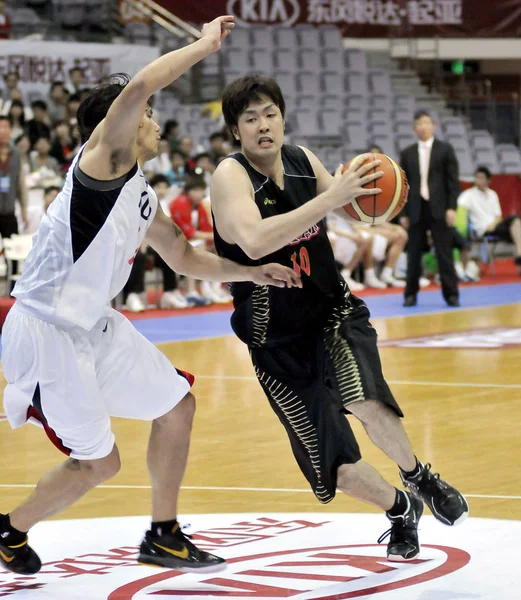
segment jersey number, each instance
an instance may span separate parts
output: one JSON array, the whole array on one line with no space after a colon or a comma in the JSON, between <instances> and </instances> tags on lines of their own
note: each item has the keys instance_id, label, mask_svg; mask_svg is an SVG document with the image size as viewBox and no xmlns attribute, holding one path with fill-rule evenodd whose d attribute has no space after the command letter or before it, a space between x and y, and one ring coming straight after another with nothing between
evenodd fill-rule
<instances>
[{"instance_id":1,"label":"jersey number","mask_svg":"<svg viewBox=\"0 0 521 600\"><path fill-rule=\"evenodd\" d=\"M291 257L293 268L296 274L300 276L302 270L308 277L311 271L309 255L307 250L305 247L301 247L298 258L297 260L297 254L295 251Z\"/></svg>"}]
</instances>

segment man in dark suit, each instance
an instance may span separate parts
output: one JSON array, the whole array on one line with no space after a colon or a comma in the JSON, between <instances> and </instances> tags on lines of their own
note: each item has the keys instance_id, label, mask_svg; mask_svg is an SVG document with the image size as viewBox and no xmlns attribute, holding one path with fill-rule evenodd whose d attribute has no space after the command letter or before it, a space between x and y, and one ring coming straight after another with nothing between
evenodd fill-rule
<instances>
[{"instance_id":1,"label":"man in dark suit","mask_svg":"<svg viewBox=\"0 0 521 600\"><path fill-rule=\"evenodd\" d=\"M414 130L420 141L403 150L400 161L409 181L410 189L409 198L400 219L401 224L409 230L408 253L407 282L405 290L404 306L408 307L417 305L422 255L424 250L427 230L431 231L438 263L443 295L448 306L459 306L458 278L454 266L452 250L452 234L450 228L454 226L456 216L457 200L460 193L458 162L452 146L434 137L435 125L430 114L421 110L414 116Z\"/></svg>"}]
</instances>

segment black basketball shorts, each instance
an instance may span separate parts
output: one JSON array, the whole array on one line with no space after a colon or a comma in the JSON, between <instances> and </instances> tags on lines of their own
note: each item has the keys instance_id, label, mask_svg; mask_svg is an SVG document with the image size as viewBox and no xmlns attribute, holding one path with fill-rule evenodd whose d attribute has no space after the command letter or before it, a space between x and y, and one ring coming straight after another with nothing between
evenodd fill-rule
<instances>
[{"instance_id":1,"label":"black basketball shorts","mask_svg":"<svg viewBox=\"0 0 521 600\"><path fill-rule=\"evenodd\" d=\"M347 418L350 404L368 399L380 401L392 409L399 417L403 415L384 378L377 346L377 334L369 321L369 310L363 301L351 295L340 308L334 309L322 333L302 337L288 345L272 348L250 348L250 354L257 377L272 407L286 430L295 457L302 472L310 484L318 500L323 503L330 502L335 497L338 466L344 464L354 464L361 459L360 449Z\"/></svg>"}]
</instances>

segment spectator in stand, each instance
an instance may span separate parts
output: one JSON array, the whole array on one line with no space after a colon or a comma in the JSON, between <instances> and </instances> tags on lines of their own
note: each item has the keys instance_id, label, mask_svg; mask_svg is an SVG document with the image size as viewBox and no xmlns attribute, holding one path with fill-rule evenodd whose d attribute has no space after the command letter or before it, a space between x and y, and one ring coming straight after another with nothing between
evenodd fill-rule
<instances>
[{"instance_id":1,"label":"spectator in stand","mask_svg":"<svg viewBox=\"0 0 521 600\"><path fill-rule=\"evenodd\" d=\"M170 186L177 186L182 188L184 186L187 174L186 165L186 157L180 150L173 150L170 157L171 163L171 168L165 174L169 182Z\"/></svg>"},{"instance_id":2,"label":"spectator in stand","mask_svg":"<svg viewBox=\"0 0 521 600\"><path fill-rule=\"evenodd\" d=\"M206 211L201 205L205 197L207 187L203 178L194 176L187 179L182 194L170 202L170 214L174 223L180 227L186 237L192 244L197 245L208 242L213 242L213 230L207 231L208 227L206 222L208 219ZM186 298L188 302L196 306L206 305L211 301L198 292L193 278L187 276L187 285ZM197 228L193 223L192 212L197 210L198 218Z\"/></svg>"},{"instance_id":3,"label":"spectator in stand","mask_svg":"<svg viewBox=\"0 0 521 600\"><path fill-rule=\"evenodd\" d=\"M142 312L147 308L142 298L145 291L145 275L147 262L146 247L144 243L136 253L133 259L131 272L128 280L123 289L123 299L126 309L131 312Z\"/></svg>"},{"instance_id":4,"label":"spectator in stand","mask_svg":"<svg viewBox=\"0 0 521 600\"><path fill-rule=\"evenodd\" d=\"M162 138L166 139L169 144L170 151L176 149L179 142L179 124L177 120L173 119L169 119L165 123L162 134Z\"/></svg>"},{"instance_id":5,"label":"spectator in stand","mask_svg":"<svg viewBox=\"0 0 521 600\"><path fill-rule=\"evenodd\" d=\"M195 169L195 163L192 157L193 151L193 143L192 139L188 136L184 136L180 138L176 148L179 151L185 156L185 165L186 169L189 174L193 174Z\"/></svg>"},{"instance_id":6,"label":"spectator in stand","mask_svg":"<svg viewBox=\"0 0 521 600\"><path fill-rule=\"evenodd\" d=\"M67 103L69 96L64 83L59 81L55 81L51 85L48 102L48 111L50 119L53 124L59 121L63 121L66 117L67 111Z\"/></svg>"},{"instance_id":7,"label":"spectator in stand","mask_svg":"<svg viewBox=\"0 0 521 600\"><path fill-rule=\"evenodd\" d=\"M42 100L36 100L31 103L31 108L33 112L33 118L26 123L26 132L33 146L38 139L44 137L50 139L51 135L51 124L47 110L47 104Z\"/></svg>"},{"instance_id":8,"label":"spectator in stand","mask_svg":"<svg viewBox=\"0 0 521 600\"><path fill-rule=\"evenodd\" d=\"M19 152L10 140L11 130L10 122L7 116L0 116L0 237L9 237L19 233L18 223L15 214L15 205L18 200L21 211L21 217L24 229L29 225L27 212L28 196L21 160ZM13 273L17 273L17 265L13 264Z\"/></svg>"},{"instance_id":9,"label":"spectator in stand","mask_svg":"<svg viewBox=\"0 0 521 600\"><path fill-rule=\"evenodd\" d=\"M5 89L2 98L3 102L0 102L1 106L0 114L4 116L8 114L13 101L19 101L23 103L23 95L19 87L19 76L15 71L4 75ZM24 105L24 115L26 121L32 118L32 110Z\"/></svg>"},{"instance_id":10,"label":"spectator in stand","mask_svg":"<svg viewBox=\"0 0 521 600\"><path fill-rule=\"evenodd\" d=\"M60 192L61 191L60 187L55 186L51 186L44 189L43 206L43 210L46 214L49 208L49 207L55 199Z\"/></svg>"},{"instance_id":11,"label":"spectator in stand","mask_svg":"<svg viewBox=\"0 0 521 600\"><path fill-rule=\"evenodd\" d=\"M79 106L81 102L79 94L73 94L68 97L67 104L66 119L71 125L75 125L77 122L77 114Z\"/></svg>"},{"instance_id":12,"label":"spectator in stand","mask_svg":"<svg viewBox=\"0 0 521 600\"><path fill-rule=\"evenodd\" d=\"M195 167L194 170L194 174L198 176L203 177L207 186L209 186L212 174L215 170L215 165L212 161L209 153L204 152L197 154L194 158Z\"/></svg>"},{"instance_id":13,"label":"spectator in stand","mask_svg":"<svg viewBox=\"0 0 521 600\"><path fill-rule=\"evenodd\" d=\"M166 263L157 252L150 248L148 253L153 257L155 267L162 271L163 279L163 294L160 301L160 307L167 309L174 309L186 308L189 306L189 302L178 288L176 274ZM149 184L156 193L160 206L168 201L170 188L168 179L163 175L157 175L150 179Z\"/></svg>"},{"instance_id":14,"label":"spectator in stand","mask_svg":"<svg viewBox=\"0 0 521 600\"><path fill-rule=\"evenodd\" d=\"M55 157L50 156L51 143L49 137L39 137L33 146L33 150L29 156L29 164L31 173L43 169L47 169L51 171L56 175L59 175L60 171L60 167L58 162Z\"/></svg>"},{"instance_id":15,"label":"spectator in stand","mask_svg":"<svg viewBox=\"0 0 521 600\"><path fill-rule=\"evenodd\" d=\"M498 194L489 187L492 175L488 167L478 167L475 173L475 186L461 193L457 204L466 208L473 229L478 236L494 235L502 241L514 244L514 259L519 275L521 275L521 217L514 215L503 218L501 207Z\"/></svg>"},{"instance_id":16,"label":"spectator in stand","mask_svg":"<svg viewBox=\"0 0 521 600\"><path fill-rule=\"evenodd\" d=\"M56 122L53 133L53 139L49 153L51 157L55 158L58 162L62 173L68 169L72 161L79 149L79 143L72 138L71 133L71 128L65 120Z\"/></svg>"},{"instance_id":17,"label":"spectator in stand","mask_svg":"<svg viewBox=\"0 0 521 600\"><path fill-rule=\"evenodd\" d=\"M85 86L87 82L85 77L84 70L77 65L69 70L69 76L70 82L67 87L70 94L73 95L79 93Z\"/></svg>"},{"instance_id":18,"label":"spectator in stand","mask_svg":"<svg viewBox=\"0 0 521 600\"><path fill-rule=\"evenodd\" d=\"M15 145L20 154L20 158L22 163L22 170L25 176L29 175L30 171L29 162L28 160L31 147L30 141L27 135L24 133L16 138Z\"/></svg>"},{"instance_id":19,"label":"spectator in stand","mask_svg":"<svg viewBox=\"0 0 521 600\"><path fill-rule=\"evenodd\" d=\"M209 140L209 149L208 153L212 162L216 167L219 161L224 157L228 155L229 148L226 143L226 135L222 132L215 132L210 135Z\"/></svg>"},{"instance_id":20,"label":"spectator in stand","mask_svg":"<svg viewBox=\"0 0 521 600\"><path fill-rule=\"evenodd\" d=\"M9 16L6 12L6 7L5 0L0 0L0 39L11 39L11 21Z\"/></svg>"},{"instance_id":21,"label":"spectator in stand","mask_svg":"<svg viewBox=\"0 0 521 600\"><path fill-rule=\"evenodd\" d=\"M22 102L18 100L12 100L8 114L11 122L11 141L17 138L24 133L25 129L25 121L24 106Z\"/></svg>"},{"instance_id":22,"label":"spectator in stand","mask_svg":"<svg viewBox=\"0 0 521 600\"><path fill-rule=\"evenodd\" d=\"M372 240L371 248L364 253L364 282L367 287L377 288L394 287L405 288L405 281L394 278L394 269L399 257L403 251L407 242L407 233L405 229L398 225L394 225L389 223L375 226L355 225L355 227L361 231L362 235L369 236ZM385 263L379 277L375 276L374 261Z\"/></svg>"}]
</instances>

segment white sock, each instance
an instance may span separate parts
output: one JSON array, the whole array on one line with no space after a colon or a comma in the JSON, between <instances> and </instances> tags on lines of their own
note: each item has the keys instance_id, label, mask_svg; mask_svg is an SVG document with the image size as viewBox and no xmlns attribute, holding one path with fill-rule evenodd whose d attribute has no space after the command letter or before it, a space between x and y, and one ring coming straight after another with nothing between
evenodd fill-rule
<instances>
[{"instance_id":1,"label":"white sock","mask_svg":"<svg viewBox=\"0 0 521 600\"><path fill-rule=\"evenodd\" d=\"M392 279L393 277L393 271L392 267L389 267L387 266L383 269L381 278L384 279Z\"/></svg>"},{"instance_id":2,"label":"white sock","mask_svg":"<svg viewBox=\"0 0 521 600\"><path fill-rule=\"evenodd\" d=\"M369 268L371 269L366 269L365 274L366 277L369 278L376 277L375 273L374 268Z\"/></svg>"},{"instance_id":3,"label":"white sock","mask_svg":"<svg viewBox=\"0 0 521 600\"><path fill-rule=\"evenodd\" d=\"M352 272L351 270L346 268L347 269L343 269L343 274L347 277L351 277Z\"/></svg>"}]
</instances>

